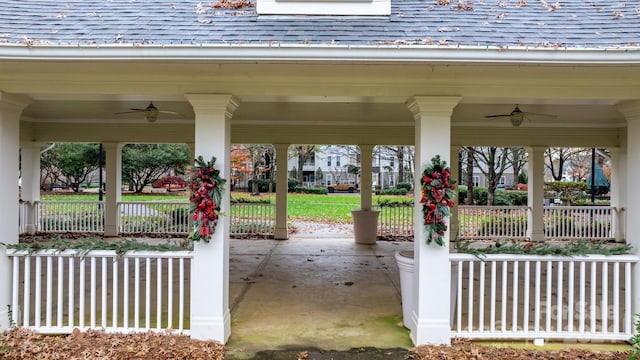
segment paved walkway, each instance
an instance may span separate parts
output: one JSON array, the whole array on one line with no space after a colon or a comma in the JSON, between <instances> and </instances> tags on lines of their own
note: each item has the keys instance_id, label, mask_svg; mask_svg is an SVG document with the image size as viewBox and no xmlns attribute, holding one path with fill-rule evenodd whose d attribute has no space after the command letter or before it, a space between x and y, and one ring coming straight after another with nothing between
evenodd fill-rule
<instances>
[{"instance_id":1,"label":"paved walkway","mask_svg":"<svg viewBox=\"0 0 640 360\"><path fill-rule=\"evenodd\" d=\"M399 349L400 353L412 346L407 331L402 325L399 274L393 257L395 250L411 248L413 243L380 242L372 246L355 244L353 237L336 233L334 237L308 237L302 232L285 241L265 240L232 240L230 252L230 303L232 323L232 334L227 346L229 359L257 358L257 353L273 355L274 351L293 352L316 349L345 351L370 347L381 349ZM386 359L390 357L394 350L388 350Z\"/></svg>"}]
</instances>

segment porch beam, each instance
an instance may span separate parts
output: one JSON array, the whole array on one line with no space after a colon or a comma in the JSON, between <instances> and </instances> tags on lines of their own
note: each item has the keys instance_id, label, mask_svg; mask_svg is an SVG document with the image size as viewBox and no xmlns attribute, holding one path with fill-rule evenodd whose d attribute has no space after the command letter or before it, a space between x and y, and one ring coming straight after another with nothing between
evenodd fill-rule
<instances>
[{"instance_id":1,"label":"porch beam","mask_svg":"<svg viewBox=\"0 0 640 360\"><path fill-rule=\"evenodd\" d=\"M274 144L276 155L276 216L276 220L274 236L275 240L288 240L288 229L287 225L288 215L287 207L288 203L288 151L290 144Z\"/></svg>"},{"instance_id":2,"label":"porch beam","mask_svg":"<svg viewBox=\"0 0 640 360\"><path fill-rule=\"evenodd\" d=\"M24 220L26 225L26 233L32 235L36 233L38 227L36 210L37 212L36 202L40 201L40 159L41 155L40 150L42 144L38 142L21 143L21 169L20 173L21 179L21 190L20 199L26 203L26 215Z\"/></svg>"},{"instance_id":3,"label":"porch beam","mask_svg":"<svg viewBox=\"0 0 640 360\"><path fill-rule=\"evenodd\" d=\"M538 146L536 147L530 147L526 148L528 155L528 218L527 237L533 242L540 242L544 241L544 153L547 147Z\"/></svg>"},{"instance_id":4,"label":"porch beam","mask_svg":"<svg viewBox=\"0 0 640 360\"><path fill-rule=\"evenodd\" d=\"M0 92L0 169L4 169L0 173L0 183L5 185L0 195L0 238L3 243L10 244L19 243L19 221L17 208L19 195L17 174L19 167L19 151L20 117L23 109L31 103L31 98ZM12 294L12 287L11 282L12 278L11 263L3 248L0 252L0 332L6 330L11 323L9 316L9 308L15 316L21 310L10 306L18 304L11 304Z\"/></svg>"},{"instance_id":5,"label":"porch beam","mask_svg":"<svg viewBox=\"0 0 640 360\"><path fill-rule=\"evenodd\" d=\"M108 237L114 237L118 236L119 230L119 221L118 204L121 200L122 168L122 149L124 144L112 142L108 142L103 144L105 151L106 158L105 165L105 177L106 187L104 205L105 222L104 229L104 235Z\"/></svg>"},{"instance_id":6,"label":"porch beam","mask_svg":"<svg viewBox=\"0 0 640 360\"><path fill-rule=\"evenodd\" d=\"M426 244L420 200L421 191L414 191L415 214L414 227L414 273L413 286L415 290L414 299L414 306L411 322L411 338L415 345L436 344L450 344L451 338L450 311L450 294L451 280L449 254L450 231L446 232L444 238L444 246L430 245ZM451 117L454 107L460 102L461 97L437 96L414 96L407 101L407 106L414 116L415 122L415 145L416 163L414 189L420 189L420 182L422 169L434 156L439 155L441 159L450 163L451 155Z\"/></svg>"},{"instance_id":7,"label":"porch beam","mask_svg":"<svg viewBox=\"0 0 640 360\"><path fill-rule=\"evenodd\" d=\"M200 340L212 340L224 343L228 340L231 331L229 305L229 215L219 217L216 230L209 243L199 242L194 243L194 256L191 266L191 337ZM207 161L216 156L216 168L220 170L220 176L228 181L223 194L221 208L223 213L230 213L230 124L231 116L238 106L238 100L230 94L186 94L185 96L193 107L195 114L195 155L202 156Z\"/></svg>"}]
</instances>

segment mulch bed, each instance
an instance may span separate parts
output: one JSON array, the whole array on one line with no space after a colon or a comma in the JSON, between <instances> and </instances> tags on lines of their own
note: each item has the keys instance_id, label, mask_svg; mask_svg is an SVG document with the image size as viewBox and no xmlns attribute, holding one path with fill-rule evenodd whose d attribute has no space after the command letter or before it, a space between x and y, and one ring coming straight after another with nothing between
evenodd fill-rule
<instances>
[{"instance_id":1,"label":"mulch bed","mask_svg":"<svg viewBox=\"0 0 640 360\"><path fill-rule=\"evenodd\" d=\"M224 347L216 342L193 340L186 336L167 333L109 334L92 330L81 332L77 329L70 335L62 336L40 335L23 328L17 328L0 335L0 358L4 360L25 359L51 360L64 359L112 359L116 360L133 359L145 360L194 359L220 360L225 358ZM308 351L283 352L279 354L272 352L256 353L256 359L283 359L301 360L344 359L353 360L357 359L420 360L497 360L501 359L520 360L564 359L569 360L628 360L629 352L612 351L608 352L599 352L580 349L571 349L551 351L487 347L476 345L469 340L453 339L452 346L422 346L406 351L399 350L363 349L342 352Z\"/></svg>"}]
</instances>

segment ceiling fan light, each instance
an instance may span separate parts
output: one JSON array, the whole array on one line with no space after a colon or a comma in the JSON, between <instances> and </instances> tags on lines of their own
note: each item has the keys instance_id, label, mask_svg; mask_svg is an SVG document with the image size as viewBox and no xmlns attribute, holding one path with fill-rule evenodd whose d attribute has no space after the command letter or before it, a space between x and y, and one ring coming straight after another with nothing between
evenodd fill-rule
<instances>
[{"instance_id":1,"label":"ceiling fan light","mask_svg":"<svg viewBox=\"0 0 640 360\"><path fill-rule=\"evenodd\" d=\"M150 103L145 110L145 117L148 122L154 122L157 120L159 111L152 103Z\"/></svg>"},{"instance_id":2,"label":"ceiling fan light","mask_svg":"<svg viewBox=\"0 0 640 360\"><path fill-rule=\"evenodd\" d=\"M510 119L513 126L520 126L524 120L524 114L521 112L515 112L510 115Z\"/></svg>"}]
</instances>

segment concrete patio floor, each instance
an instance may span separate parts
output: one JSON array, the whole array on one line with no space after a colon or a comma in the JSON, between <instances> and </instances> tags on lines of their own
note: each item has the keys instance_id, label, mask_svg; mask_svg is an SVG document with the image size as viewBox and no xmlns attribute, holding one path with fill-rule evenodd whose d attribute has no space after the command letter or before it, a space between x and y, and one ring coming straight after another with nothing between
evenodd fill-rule
<instances>
[{"instance_id":1,"label":"concrete patio floor","mask_svg":"<svg viewBox=\"0 0 640 360\"><path fill-rule=\"evenodd\" d=\"M297 349L347 350L353 348L373 347L382 349L391 348L408 348L412 346L407 330L402 325L402 313L398 269L393 256L396 250L412 248L413 243L391 242L379 242L375 245L360 245L355 243L353 237L340 233L319 233L311 235L297 234L287 241L267 240L232 240L230 252L230 283L231 337L227 345L228 358L234 359L251 358L259 351Z\"/></svg>"}]
</instances>

